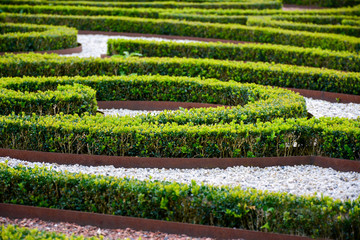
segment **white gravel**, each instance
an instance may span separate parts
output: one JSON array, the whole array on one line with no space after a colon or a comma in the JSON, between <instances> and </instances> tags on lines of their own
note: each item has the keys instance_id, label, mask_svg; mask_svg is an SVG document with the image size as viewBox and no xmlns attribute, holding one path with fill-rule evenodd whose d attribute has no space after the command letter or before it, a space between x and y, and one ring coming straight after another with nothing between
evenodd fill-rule
<instances>
[{"instance_id":1,"label":"white gravel","mask_svg":"<svg viewBox=\"0 0 360 240\"><path fill-rule=\"evenodd\" d=\"M315 118L326 117L337 117L353 119L360 117L360 104L350 103L346 104L342 103L332 103L327 101L314 99L310 98L305 98L306 102L307 111L312 114ZM105 116L115 115L120 116L129 115L133 116L141 114L145 114L149 111L143 111L124 109L99 109L99 111L104 112ZM151 111L155 114L160 111Z\"/></svg>"},{"instance_id":2,"label":"white gravel","mask_svg":"<svg viewBox=\"0 0 360 240\"><path fill-rule=\"evenodd\" d=\"M90 57L100 57L102 53L103 54L106 54L107 50L107 43L108 39L144 39L154 41L166 41L187 42L195 42L197 41L183 40L170 40L161 38L149 37L151 38L143 37L138 37L116 36L110 36L98 34L78 34L78 39L77 37L78 42L82 44L82 49L83 49L81 53L77 53L65 55L63 56L69 56Z\"/></svg>"},{"instance_id":3,"label":"white gravel","mask_svg":"<svg viewBox=\"0 0 360 240\"><path fill-rule=\"evenodd\" d=\"M226 169L182 169L134 168L116 168L113 166L108 166L90 167L78 165L63 165L44 163L34 163L3 157L0 162L8 161L9 166L15 166L21 164L28 167L41 166L45 166L54 170L63 172L66 171L74 173L80 172L90 174L133 178L143 180L149 179L162 181L164 180L189 184L194 180L199 184L203 183L218 186L240 186L244 189L250 188L275 192L287 192L296 195L305 195L328 196L335 199L346 200L354 200L360 196L360 173L350 172L342 172L336 171L330 168L323 168L309 165L301 166L269 167L265 168L251 167L230 167Z\"/></svg>"}]
</instances>

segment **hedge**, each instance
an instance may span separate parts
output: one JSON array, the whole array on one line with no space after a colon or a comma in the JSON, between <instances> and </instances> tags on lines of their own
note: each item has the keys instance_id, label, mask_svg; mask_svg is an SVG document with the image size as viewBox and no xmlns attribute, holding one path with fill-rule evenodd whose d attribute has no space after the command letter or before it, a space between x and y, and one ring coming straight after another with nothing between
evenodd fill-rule
<instances>
[{"instance_id":1,"label":"hedge","mask_svg":"<svg viewBox=\"0 0 360 240\"><path fill-rule=\"evenodd\" d=\"M357 37L360 37L360 26L338 25L321 25L306 23L298 23L287 21L278 21L274 20L270 17L252 17L247 19L247 26L252 26L267 27L285 29L297 31L305 31L323 33L329 33L340 34Z\"/></svg>"},{"instance_id":2,"label":"hedge","mask_svg":"<svg viewBox=\"0 0 360 240\"><path fill-rule=\"evenodd\" d=\"M282 64L273 64L258 62L238 62L208 59L166 58L140 58L132 57L124 59L122 58L102 59L70 57L62 57L52 54L48 55L32 54L8 54L0 57L0 77L14 76L68 76L115 75L132 74L134 73L142 75L154 74L195 77L200 76L206 78L215 78L224 81L233 80L237 82L253 82L258 84L267 85L308 89L353 94L360 94L360 73L345 72L307 67L294 66Z\"/></svg>"},{"instance_id":3,"label":"hedge","mask_svg":"<svg viewBox=\"0 0 360 240\"><path fill-rule=\"evenodd\" d=\"M62 26L36 25L32 24L25 24L3 23L0 22L0 52L42 51L47 50L52 50L70 48L77 46L77 30L75 29Z\"/></svg>"},{"instance_id":4,"label":"hedge","mask_svg":"<svg viewBox=\"0 0 360 240\"><path fill-rule=\"evenodd\" d=\"M217 187L205 185L198 185L194 182L188 185L176 183L153 181L141 181L133 179L91 175L79 173L63 173L41 167L29 168L19 166L12 168L2 163L0 167L0 185L3 190L0 196L0 202L60 209L65 209L88 212L163 220L243 229L291 234L316 238L356 239L360 237L360 205L359 200L343 202L326 197L318 198L314 196L296 196L285 193L276 193L252 189L243 191L240 187Z\"/></svg>"},{"instance_id":5,"label":"hedge","mask_svg":"<svg viewBox=\"0 0 360 240\"><path fill-rule=\"evenodd\" d=\"M359 55L348 52L338 52L318 49L295 47L290 46L285 48L281 45L265 44L244 44L218 43L204 43L189 42L185 44L177 42L156 41L129 39L109 39L107 43L107 51L108 55L112 55L123 54L124 51L131 52L137 52L147 57L176 57L199 58L205 58L244 61L254 61L271 62L304 66L321 67L346 71L360 72L360 59Z\"/></svg>"},{"instance_id":6,"label":"hedge","mask_svg":"<svg viewBox=\"0 0 360 240\"><path fill-rule=\"evenodd\" d=\"M6 88L10 88L19 91L42 91L55 89L61 85L83 84L88 86L96 91L97 99L101 101L141 100L154 101L167 101L198 102L219 104L236 107L232 108L221 108L195 109L161 113L156 117L150 117L143 121L164 123L169 122L175 122L178 124L184 124L190 121L197 124L213 124L221 122L255 122L259 120L266 121L279 117L289 118L290 117L301 117L306 116L305 103L304 99L298 95L286 90L252 84L241 84L233 82L223 82L212 79L205 79L181 77L159 76L136 76L104 77L93 76L89 77L54 77L36 78L32 77L16 78L1 78L1 87Z\"/></svg>"},{"instance_id":7,"label":"hedge","mask_svg":"<svg viewBox=\"0 0 360 240\"><path fill-rule=\"evenodd\" d=\"M358 20L360 19L358 16L340 15L275 15L270 17L274 20L287 21L302 23L309 23L323 25L323 24L336 25L342 24L343 19L344 20Z\"/></svg>"},{"instance_id":8,"label":"hedge","mask_svg":"<svg viewBox=\"0 0 360 240\"><path fill-rule=\"evenodd\" d=\"M350 20L344 19L343 21L342 19L342 24L345 25L356 26L360 26L360 20L355 21L357 20Z\"/></svg>"},{"instance_id":9,"label":"hedge","mask_svg":"<svg viewBox=\"0 0 360 240\"><path fill-rule=\"evenodd\" d=\"M283 0L283 3L286 4L292 4L303 5L308 6L309 5L325 7L335 7L352 6L360 4L360 0Z\"/></svg>"},{"instance_id":10,"label":"hedge","mask_svg":"<svg viewBox=\"0 0 360 240\"><path fill-rule=\"evenodd\" d=\"M56 232L42 231L41 231L37 229L32 229L24 227L19 227L16 225L11 225L3 226L5 225L0 225L0 230L2 239L22 239L43 240L55 239L58 240L99 240L103 238L93 237L89 237L85 238L82 236L68 236L64 234Z\"/></svg>"},{"instance_id":11,"label":"hedge","mask_svg":"<svg viewBox=\"0 0 360 240\"><path fill-rule=\"evenodd\" d=\"M7 115L13 112L18 113L24 112L28 114L34 113L40 115L53 115L62 112L68 114L80 114L87 112L95 114L97 108L97 104L95 96L95 91L89 87L78 85L70 86L66 85L64 86L58 86L55 91L37 91L35 90L30 92L26 91L13 90L7 86L3 86L0 89L0 115ZM1 79L2 86L6 80Z\"/></svg>"},{"instance_id":12,"label":"hedge","mask_svg":"<svg viewBox=\"0 0 360 240\"><path fill-rule=\"evenodd\" d=\"M37 14L42 13L47 14L70 15L77 15L98 16L102 15L115 16L125 16L136 17L151 18L174 19L182 19L192 21L212 22L219 23L237 23L245 25L247 20L247 16L228 16L210 15L188 14L183 14L182 11L173 11L169 13L165 10L161 9L149 8L107 8L99 7L77 6L51 6L41 5L37 6L25 5L0 5L0 9L5 12L14 13L26 13Z\"/></svg>"},{"instance_id":13,"label":"hedge","mask_svg":"<svg viewBox=\"0 0 360 240\"><path fill-rule=\"evenodd\" d=\"M163 8L169 9L173 8L176 9L189 8L212 9L281 9L282 5L281 1L276 0L272 1L266 1L244 2L204 2L200 3L192 2L179 2L175 1L163 2L106 2L97 1L99 2L91 1L56 1L40 0L36 1L30 0L1 0L0 3L5 4L18 4L41 5L67 5L86 6L109 7L136 8Z\"/></svg>"},{"instance_id":14,"label":"hedge","mask_svg":"<svg viewBox=\"0 0 360 240\"><path fill-rule=\"evenodd\" d=\"M38 14L40 15L22 14L4 14L0 14L0 19L10 22L24 22L40 24L45 23L55 25L65 25L77 28L79 30L94 30L120 32L128 32L158 34L185 36L226 39L233 40L278 44L291 45L306 47L319 47L323 49L328 49L340 51L344 50L354 52L360 51L360 39L354 37L342 36L334 34L315 33L277 29L246 26L235 24L225 24L211 23L191 22L161 19L149 19L105 16L68 16L48 15Z\"/></svg>"}]
</instances>

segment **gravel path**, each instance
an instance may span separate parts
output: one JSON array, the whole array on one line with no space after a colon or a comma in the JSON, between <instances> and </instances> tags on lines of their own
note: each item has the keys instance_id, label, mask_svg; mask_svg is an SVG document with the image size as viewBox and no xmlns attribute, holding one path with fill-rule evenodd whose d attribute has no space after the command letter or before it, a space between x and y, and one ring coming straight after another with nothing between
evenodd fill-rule
<instances>
[{"instance_id":1,"label":"gravel path","mask_svg":"<svg viewBox=\"0 0 360 240\"><path fill-rule=\"evenodd\" d=\"M9 166L15 166L19 164L29 167L39 166L43 165L56 171L77 173L80 172L90 174L102 175L120 177L134 177L135 179L144 180L149 179L163 181L163 180L188 184L194 179L199 185L201 183L218 186L240 186L244 189L251 189L268 190L274 192L286 192L297 195L316 195L320 197L322 194L336 199L345 200L349 199L354 200L360 196L360 173L350 172L341 172L328 168L323 168L309 165L303 166L268 167L264 168L252 167L230 167L226 169L169 169L147 168L116 168L113 166L101 166L91 167L79 165L64 165L44 163L35 163L9 158L0 158L0 162L8 161Z\"/></svg>"},{"instance_id":2,"label":"gravel path","mask_svg":"<svg viewBox=\"0 0 360 240\"><path fill-rule=\"evenodd\" d=\"M127 239L131 240L140 239L152 239L156 240L161 239L178 239L185 240L190 239L209 240L212 238L193 238L183 234L181 235L161 233L162 232L137 231L129 228L123 229L103 229L93 226L88 225L86 226L81 226L76 224L64 222L54 223L55 222L44 221L37 219L31 219L27 218L19 219L13 219L2 217L0 217L0 225L4 224L5 226L10 225L16 225L21 227L25 227L33 229L36 228L41 231L48 231L62 233L68 236L75 235L82 235L85 237L91 237L95 236L98 237L102 236L106 239L110 240L121 239Z\"/></svg>"}]
</instances>

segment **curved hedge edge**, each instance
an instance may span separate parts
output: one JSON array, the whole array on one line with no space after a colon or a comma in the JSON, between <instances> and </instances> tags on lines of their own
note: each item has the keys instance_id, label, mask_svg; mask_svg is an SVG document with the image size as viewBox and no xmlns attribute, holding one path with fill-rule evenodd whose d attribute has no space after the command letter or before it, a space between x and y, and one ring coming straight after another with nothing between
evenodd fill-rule
<instances>
[{"instance_id":1,"label":"curved hedge edge","mask_svg":"<svg viewBox=\"0 0 360 240\"><path fill-rule=\"evenodd\" d=\"M360 37L360 26L340 25L320 25L308 23L297 23L289 21L280 21L274 20L270 17L249 17L246 24L249 26L267 27L284 29L298 31L306 31L318 33L324 33L339 34L356 37Z\"/></svg>"},{"instance_id":2,"label":"curved hedge edge","mask_svg":"<svg viewBox=\"0 0 360 240\"><path fill-rule=\"evenodd\" d=\"M345 19L340 22L344 25L356 26L360 26L360 20L356 21L357 20L349 20Z\"/></svg>"},{"instance_id":3,"label":"curved hedge edge","mask_svg":"<svg viewBox=\"0 0 360 240\"><path fill-rule=\"evenodd\" d=\"M180 21L176 20L140 18L121 17L101 16L67 16L47 15L15 14L1 13L0 18L12 22L26 22L39 24L44 23L56 25L64 25L74 27L80 30L97 30L117 32L148 33L157 34L214 38L243 41L268 43L299 46L306 47L319 47L323 49L328 49L340 51L360 52L360 39L353 37L335 34L315 33L300 31L295 32L290 30L247 26L236 24L226 24Z\"/></svg>"},{"instance_id":4,"label":"curved hedge edge","mask_svg":"<svg viewBox=\"0 0 360 240\"><path fill-rule=\"evenodd\" d=\"M29 114L34 113L40 115L55 115L61 112L68 114L82 114L86 112L91 114L95 114L97 109L97 104L95 96L95 91L89 87L76 84L72 86L68 85L61 86L57 86L55 91L36 91L28 92L18 91L5 88L0 88L0 115L7 115L13 113L18 114L22 112ZM3 80L0 84L4 84Z\"/></svg>"},{"instance_id":5,"label":"curved hedge edge","mask_svg":"<svg viewBox=\"0 0 360 240\"><path fill-rule=\"evenodd\" d=\"M142 75L153 74L211 78L215 78L224 81L232 80L238 82L253 82L258 84L325 91L359 95L360 73L344 72L333 70L327 70L316 68L295 66L282 64L273 64L258 62L240 62L206 59L170 58L138 58L132 57L124 59L120 58L95 59L93 58L83 59L76 57L60 57L55 55L23 54L14 55L8 54L0 57L0 69L6 69L6 71L0 71L0 77L14 76L70 76L113 75L132 74L134 73ZM16 65L20 63L23 67L19 70ZM45 70L51 66L51 71Z\"/></svg>"},{"instance_id":6,"label":"curved hedge edge","mask_svg":"<svg viewBox=\"0 0 360 240\"><path fill-rule=\"evenodd\" d=\"M360 213L359 200L342 202L328 197L300 196L284 193L275 193L258 190L243 190L239 187L217 187L205 185L197 185L194 181L190 185L169 182L147 181L141 181L132 179L90 175L78 173L74 174L57 172L43 167L27 168L20 166L12 168L4 164L0 164L0 185L4 190L4 194L0 196L0 202L34 206L127 216L226 227L316 237L357 239L359 237ZM253 219L258 219L253 224L249 224ZM314 229L319 223L323 227ZM303 218L304 213L310 217Z\"/></svg>"},{"instance_id":7,"label":"curved hedge edge","mask_svg":"<svg viewBox=\"0 0 360 240\"><path fill-rule=\"evenodd\" d=\"M181 2L141 2L105 2L97 1L99 2L83 1L71 1L66 2L66 5L86 6L109 7L136 8L151 8L174 9L190 8L209 9L281 9L282 5L281 1L277 0L271 1L245 2L205 2L201 3ZM42 1L22 0L1 0L0 3L5 4L18 4L41 5L47 5L51 4L56 5L64 5L64 2L41 0Z\"/></svg>"},{"instance_id":8,"label":"curved hedge edge","mask_svg":"<svg viewBox=\"0 0 360 240\"><path fill-rule=\"evenodd\" d=\"M221 107L222 108L203 108L159 113L157 117L146 117L141 121L163 123L170 122L179 124L183 124L191 121L197 124L214 124L220 122L255 122L259 120L268 120L279 117L301 117L306 116L305 100L300 96L287 90L268 87L252 84L241 84L233 82L223 82L212 79L206 79L179 77L159 76L132 76L110 77L80 77L24 78L1 78L1 87L24 91L50 90L55 89L60 85L69 84L84 84L94 89L96 92L98 100L112 101L115 100L139 100L196 102L211 103L235 106L233 109Z\"/></svg>"},{"instance_id":9,"label":"curved hedge edge","mask_svg":"<svg viewBox=\"0 0 360 240\"><path fill-rule=\"evenodd\" d=\"M122 54L126 51L130 53L134 52L139 53L146 57L176 57L199 58L206 58L226 60L249 61L274 62L276 63L298 65L302 66L321 67L345 71L360 72L360 55L347 52L341 52L325 50L296 47L290 47L285 48L281 45L265 44L241 44L221 43L189 42L185 44L177 42L155 41L131 39L109 39L107 43L107 51L108 55L115 55Z\"/></svg>"},{"instance_id":10,"label":"curved hedge edge","mask_svg":"<svg viewBox=\"0 0 360 240\"><path fill-rule=\"evenodd\" d=\"M75 29L62 26L37 25L31 24L25 24L3 23L0 22L0 27L2 34L0 34L0 52L11 52L34 51L38 51L55 50L62 49L73 48L77 46L77 30ZM23 31L27 31L26 33Z\"/></svg>"}]
</instances>

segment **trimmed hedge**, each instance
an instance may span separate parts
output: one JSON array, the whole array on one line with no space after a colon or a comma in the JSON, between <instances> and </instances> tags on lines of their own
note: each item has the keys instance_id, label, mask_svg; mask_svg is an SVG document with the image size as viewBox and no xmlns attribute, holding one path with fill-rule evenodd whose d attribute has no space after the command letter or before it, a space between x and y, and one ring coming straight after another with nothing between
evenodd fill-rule
<instances>
[{"instance_id":1,"label":"trimmed hedge","mask_svg":"<svg viewBox=\"0 0 360 240\"><path fill-rule=\"evenodd\" d=\"M274 20L287 21L302 23L309 23L322 25L324 24L337 25L342 24L343 19L344 20L358 20L360 19L358 16L340 15L275 15L270 17Z\"/></svg>"},{"instance_id":2,"label":"trimmed hedge","mask_svg":"<svg viewBox=\"0 0 360 240\"><path fill-rule=\"evenodd\" d=\"M353 37L347 37L334 34L315 33L305 32L296 32L288 30L247 26L236 24L225 24L211 23L191 22L161 19L149 19L122 17L102 16L68 16L48 15L38 14L40 15L22 14L8 14L2 13L0 18L8 22L23 22L41 24L45 23L55 25L65 25L76 28L79 30L96 30L105 31L124 32L145 33L171 35L215 38L244 41L255 42L290 45L306 47L319 47L323 49L328 49L340 51L344 50L354 52L360 51L360 39Z\"/></svg>"},{"instance_id":3,"label":"trimmed hedge","mask_svg":"<svg viewBox=\"0 0 360 240\"><path fill-rule=\"evenodd\" d=\"M116 16L123 16L138 17L151 18L174 19L181 19L193 21L209 22L222 23L237 23L245 25L247 20L247 16L229 16L209 15L189 14L185 14L180 11L173 11L169 14L168 11L162 9L148 8L107 8L99 7L77 6L51 6L41 5L37 6L25 5L0 5L0 9L5 12L14 13L26 13L37 14L42 13L47 14L70 15L78 15L97 16L101 15Z\"/></svg>"},{"instance_id":4,"label":"trimmed hedge","mask_svg":"<svg viewBox=\"0 0 360 240\"><path fill-rule=\"evenodd\" d=\"M281 9L282 5L281 1L275 0L270 2L270 1L240 2L203 2L199 3L193 2L179 2L175 1L161 2L114 2L76 1L56 1L40 0L36 1L30 0L1 0L0 3L5 4L18 4L41 5L67 5L86 6L109 7L136 8L159 8L176 9L189 8L212 9Z\"/></svg>"},{"instance_id":5,"label":"trimmed hedge","mask_svg":"<svg viewBox=\"0 0 360 240\"><path fill-rule=\"evenodd\" d=\"M283 3L288 4L307 5L312 5L326 7L335 7L352 6L360 4L360 0L283 0Z\"/></svg>"},{"instance_id":6,"label":"trimmed hedge","mask_svg":"<svg viewBox=\"0 0 360 240\"><path fill-rule=\"evenodd\" d=\"M0 52L42 51L47 50L55 50L59 49L72 48L77 46L77 30L75 29L62 26L36 25L32 24L25 24L3 23L0 22Z\"/></svg>"},{"instance_id":7,"label":"trimmed hedge","mask_svg":"<svg viewBox=\"0 0 360 240\"><path fill-rule=\"evenodd\" d=\"M331 33L340 34L357 37L360 37L360 26L338 25L321 25L305 23L298 23L287 21L278 21L274 20L270 17L249 17L246 24L249 26L267 27L285 29L299 31L306 31L322 33Z\"/></svg>"},{"instance_id":8,"label":"trimmed hedge","mask_svg":"<svg viewBox=\"0 0 360 240\"><path fill-rule=\"evenodd\" d=\"M233 82L223 82L213 79L202 80L198 78L177 77L163 76L138 76L102 77L93 76L89 77L56 77L36 78L32 77L16 78L1 78L1 84L3 88L10 88L19 91L40 91L56 89L60 85L83 84L95 89L98 100L106 101L121 100L175 101L212 103L233 106L236 108L218 108L196 109L177 111L162 113L155 117L149 117L143 121L164 123L169 122L175 122L179 124L184 124L188 122L192 122L198 124L213 124L221 122L255 122L259 120L265 121L280 117L288 118L291 117L301 117L306 116L305 103L304 99L298 95L286 90L266 87L253 84L241 84Z\"/></svg>"},{"instance_id":9,"label":"trimmed hedge","mask_svg":"<svg viewBox=\"0 0 360 240\"><path fill-rule=\"evenodd\" d=\"M360 20L356 21L357 20L350 20L344 19L343 21L342 19L342 24L345 25L356 26L360 26Z\"/></svg>"},{"instance_id":10,"label":"trimmed hedge","mask_svg":"<svg viewBox=\"0 0 360 240\"><path fill-rule=\"evenodd\" d=\"M70 236L70 237L64 234L55 232L44 231L40 231L37 229L32 229L24 227L19 227L16 225L11 225L3 226L5 225L0 225L0 231L2 239L22 239L43 240L48 240L52 239L61 240L99 240L103 238L94 237L86 238L82 236L73 236L75 235Z\"/></svg>"},{"instance_id":11,"label":"trimmed hedge","mask_svg":"<svg viewBox=\"0 0 360 240\"><path fill-rule=\"evenodd\" d=\"M41 167L29 168L19 166L12 168L4 164L0 164L0 186L3 190L0 196L0 202L61 209L65 209L106 214L146 218L234 228L282 233L319 238L350 239L360 239L360 200L346 201L334 200L328 197L302 196L296 196L284 193L275 193L258 190L243 190L239 187L218 187L203 185L198 185L194 182L188 185L176 183L153 181L142 181L126 178L119 178L78 173L63 173Z\"/></svg>"},{"instance_id":12,"label":"trimmed hedge","mask_svg":"<svg viewBox=\"0 0 360 240\"><path fill-rule=\"evenodd\" d=\"M134 73L142 75L153 74L196 77L199 76L206 78L215 78L224 81L233 80L237 82L253 82L257 84L308 89L353 94L360 94L360 73L344 72L333 70L328 70L315 68L257 62L236 62L219 60L207 59L167 58L140 58L132 57L124 59L122 58L102 59L70 57L61 57L56 55L24 54L12 55L14 54L8 54L0 57L0 77L15 76L68 76L115 75L130 74Z\"/></svg>"},{"instance_id":13,"label":"trimmed hedge","mask_svg":"<svg viewBox=\"0 0 360 240\"><path fill-rule=\"evenodd\" d=\"M341 118L324 118L318 119L312 118L308 120L304 118L290 119L275 119L270 122L245 123L241 122L219 123L207 125L190 122L181 124L175 122L159 123L156 116L118 117L89 116L65 115L46 116L10 115L8 116L0 116L0 147L12 149L81 154L120 156L159 157L180 158L199 158L254 157L267 157L317 155L343 159L360 160L360 122ZM173 114L174 118L186 119L187 115L178 110L177 114ZM262 108L265 114L267 108ZM205 120L207 116L202 116Z\"/></svg>"},{"instance_id":14,"label":"trimmed hedge","mask_svg":"<svg viewBox=\"0 0 360 240\"><path fill-rule=\"evenodd\" d=\"M253 61L272 62L286 64L290 64L302 66L321 67L346 71L360 72L360 55L347 52L339 52L324 50L310 48L290 47L285 48L281 45L265 44L243 44L219 43L203 43L189 42L185 44L177 42L155 41L128 39L109 39L107 43L107 54L112 55L123 54L124 51L131 52L137 52L147 57L176 57L199 58L205 58L244 61Z\"/></svg>"},{"instance_id":15,"label":"trimmed hedge","mask_svg":"<svg viewBox=\"0 0 360 240\"><path fill-rule=\"evenodd\" d=\"M7 115L13 112L17 114L23 112L30 114L34 113L40 115L54 115L62 112L66 114L80 114L87 112L95 114L97 108L97 104L95 96L96 92L89 87L78 85L71 86L67 85L63 86L57 86L56 91L39 91L35 92L36 90L30 92L26 91L12 90L10 86L4 86L6 81L5 79L1 79L2 88L0 88L0 115Z\"/></svg>"}]
</instances>

